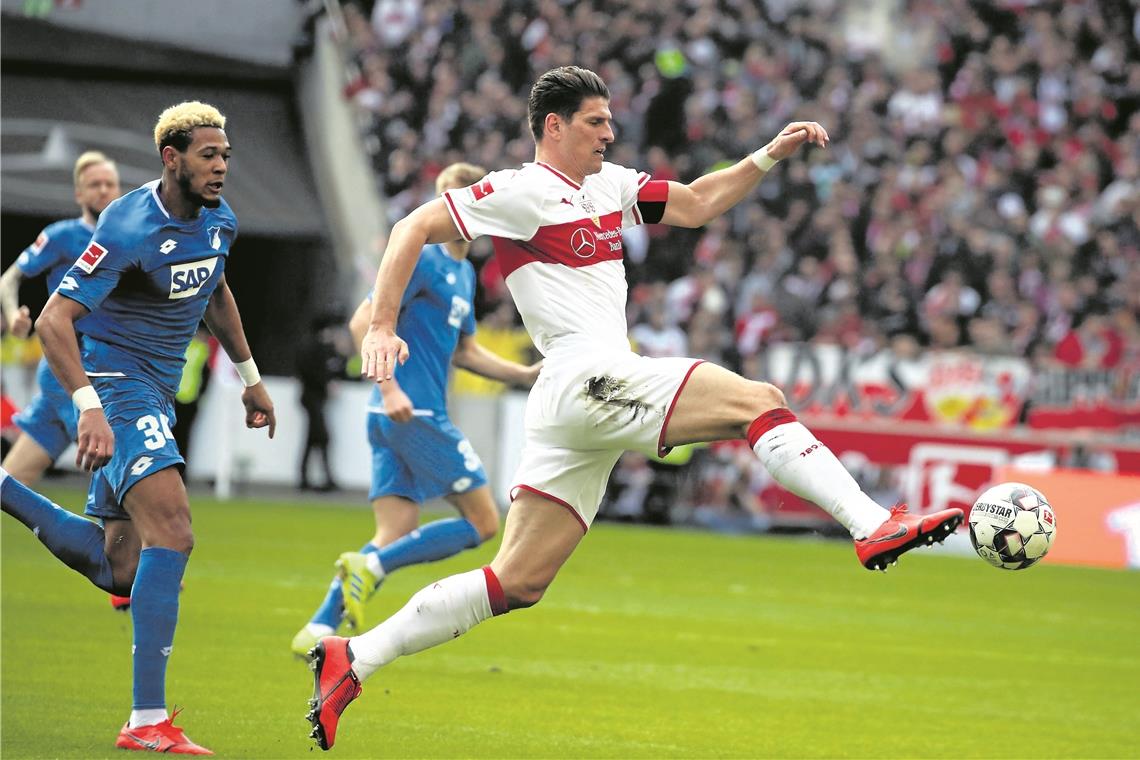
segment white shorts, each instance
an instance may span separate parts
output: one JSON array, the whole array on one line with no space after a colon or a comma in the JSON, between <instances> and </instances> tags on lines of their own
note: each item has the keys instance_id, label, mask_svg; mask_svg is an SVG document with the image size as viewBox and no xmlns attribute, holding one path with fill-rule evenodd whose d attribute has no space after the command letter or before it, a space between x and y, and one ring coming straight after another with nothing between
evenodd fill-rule
<instances>
[{"instance_id":1,"label":"white shorts","mask_svg":"<svg viewBox=\"0 0 1140 760\"><path fill-rule=\"evenodd\" d=\"M543 496L573 511L585 531L595 518L612 469L623 451L632 450L651 455L665 454L664 439L669 418L688 377L701 360L686 358L648 358L627 351L546 362L528 398L525 416L526 435L521 460L513 480L512 501L521 488Z\"/></svg>"}]
</instances>

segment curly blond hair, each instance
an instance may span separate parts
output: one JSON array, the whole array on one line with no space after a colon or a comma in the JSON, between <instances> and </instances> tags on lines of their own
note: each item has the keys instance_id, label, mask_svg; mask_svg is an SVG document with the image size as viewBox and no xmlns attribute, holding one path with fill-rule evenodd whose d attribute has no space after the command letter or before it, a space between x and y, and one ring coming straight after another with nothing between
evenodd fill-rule
<instances>
[{"instance_id":1,"label":"curly blond hair","mask_svg":"<svg viewBox=\"0 0 1140 760\"><path fill-rule=\"evenodd\" d=\"M78 187L80 178L85 171L93 165L106 163L115 168L115 162L108 158L102 152L93 150L82 153L75 162L73 173L74 184Z\"/></svg>"},{"instance_id":2,"label":"curly blond hair","mask_svg":"<svg viewBox=\"0 0 1140 760\"><path fill-rule=\"evenodd\" d=\"M187 101L167 108L160 114L154 130L154 138L155 144L160 153L166 145L172 145L181 152L192 142L191 132L198 127L215 127L223 130L227 119L214 106L197 101Z\"/></svg>"}]
</instances>

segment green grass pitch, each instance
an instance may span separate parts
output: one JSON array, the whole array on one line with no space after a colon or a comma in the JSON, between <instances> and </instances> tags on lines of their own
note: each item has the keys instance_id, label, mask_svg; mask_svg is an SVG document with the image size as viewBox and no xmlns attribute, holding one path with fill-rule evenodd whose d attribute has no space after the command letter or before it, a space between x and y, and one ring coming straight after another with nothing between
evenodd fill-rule
<instances>
[{"instance_id":1,"label":"green grass pitch","mask_svg":"<svg viewBox=\"0 0 1140 760\"><path fill-rule=\"evenodd\" d=\"M886 575L864 571L844 542L744 537L600 524L593 529L538 607L487 622L458 641L394 663L365 684L363 697L346 711L331 758L438 757L869 757L1135 757L1140 747L1140 574L1047 566L1010 574L963 558L909 555ZM312 675L289 651L289 641L322 596L338 552L359 546L370 535L371 513L360 506L242 501L222 503L194 498L197 547L189 565L168 681L169 700L186 708L178 721L191 737L225 758L315 758L304 720ZM111 611L105 595L56 562L17 521L5 515L2 530L2 686L0 752L4 758L123 758L112 744L130 708L130 617ZM488 562L494 545L437 564L404 569L390 577L368 609L376 623L429 581ZM77 491L47 490L69 507L82 503Z\"/></svg>"}]
</instances>

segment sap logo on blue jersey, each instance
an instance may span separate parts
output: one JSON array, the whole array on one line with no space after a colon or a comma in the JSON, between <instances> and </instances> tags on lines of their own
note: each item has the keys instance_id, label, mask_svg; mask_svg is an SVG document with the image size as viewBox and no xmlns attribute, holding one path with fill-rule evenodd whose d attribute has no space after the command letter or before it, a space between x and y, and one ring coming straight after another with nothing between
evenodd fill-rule
<instances>
[{"instance_id":1,"label":"sap logo on blue jersey","mask_svg":"<svg viewBox=\"0 0 1140 760\"><path fill-rule=\"evenodd\" d=\"M208 282L216 267L218 257L214 257L204 260L184 263L171 266L171 282L169 299L183 299L197 294L203 285Z\"/></svg>"}]
</instances>

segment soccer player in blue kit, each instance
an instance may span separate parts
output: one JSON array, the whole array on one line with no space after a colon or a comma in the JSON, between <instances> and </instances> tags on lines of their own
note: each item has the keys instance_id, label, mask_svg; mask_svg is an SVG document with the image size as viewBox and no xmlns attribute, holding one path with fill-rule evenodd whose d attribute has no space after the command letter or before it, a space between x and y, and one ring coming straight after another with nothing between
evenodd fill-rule
<instances>
[{"instance_id":1,"label":"soccer player in blue kit","mask_svg":"<svg viewBox=\"0 0 1140 760\"><path fill-rule=\"evenodd\" d=\"M83 212L80 217L60 221L47 226L0 279L0 306L13 333L19 337L27 337L32 326L28 307L17 305L20 279L46 273L48 292L53 292L89 242L100 214L120 193L119 175L115 164L99 151L87 151L78 158L73 169L76 200ZM25 485L33 486L77 437L77 413L71 398L56 379L44 357L37 367L38 393L14 419L21 432L2 464L4 470ZM111 606L121 610L129 607L130 597L110 594Z\"/></svg>"},{"instance_id":2,"label":"soccer player in blue kit","mask_svg":"<svg viewBox=\"0 0 1140 760\"><path fill-rule=\"evenodd\" d=\"M162 176L123 196L104 210L91 240L49 300L36 324L50 367L79 409L77 465L93 474L86 509L102 526L61 509L0 471L0 501L5 509L31 528L52 553L103 589L132 596L133 650L133 702L130 717L118 735L117 748L186 754L213 754L187 737L166 712L165 676L178 616L180 583L194 542L188 496L182 477L183 460L170 429L174 421L173 402L187 345L203 319L236 366L245 386L242 396L247 428L267 427L271 438L275 428L273 404L253 362L234 297L224 278L225 263L237 231L236 217L221 197L230 154L224 118L213 106L187 101L162 112L153 133L163 164ZM82 356L73 324L83 317Z\"/></svg>"},{"instance_id":3,"label":"soccer player in blue kit","mask_svg":"<svg viewBox=\"0 0 1140 760\"><path fill-rule=\"evenodd\" d=\"M367 425L372 454L372 484L369 496L376 518L376 533L360 552L343 553L337 563L338 570L320 607L293 639L292 650L304 658L320 638L334 632L346 616L354 630L363 631L363 605L389 573L407 565L439 560L476 546L496 535L500 520L481 461L468 441L447 415L446 396L449 363L489 378L527 388L535 383L541 364L525 366L499 357L476 343L473 308L476 272L466 257L470 246L465 240L424 247L403 298L399 323L418 352L398 371L396 381L374 386L368 408ZM435 181L438 193L471 185L483 177L486 170L463 162L447 166ZM442 496L458 509L462 517L437 520L419 527L419 505ZM349 324L358 347L367 330L372 307L370 297L360 304Z\"/></svg>"},{"instance_id":4,"label":"soccer player in blue kit","mask_svg":"<svg viewBox=\"0 0 1140 760\"><path fill-rule=\"evenodd\" d=\"M18 294L21 278L30 278L45 274L48 293L53 292L80 254L86 248L101 212L120 195L119 175L115 164L99 151L88 151L79 156L74 166L75 199L81 210L81 216L55 222L42 230L36 239L0 277L0 306L10 330L18 337L28 337L31 321L28 307L18 305ZM76 412L72 400L52 374L46 359L41 359L36 374L38 393L14 419L22 431L3 461L3 467L11 475L26 485L33 485L76 438Z\"/></svg>"}]
</instances>

